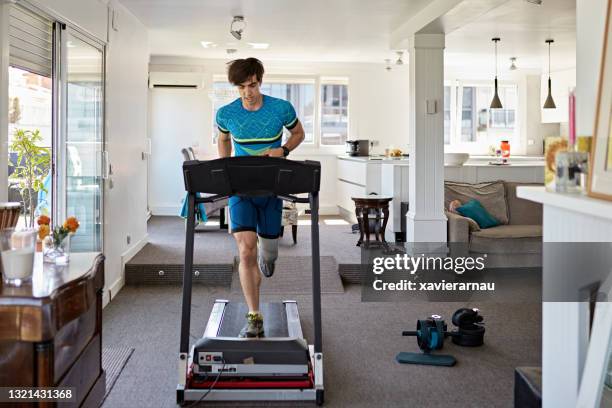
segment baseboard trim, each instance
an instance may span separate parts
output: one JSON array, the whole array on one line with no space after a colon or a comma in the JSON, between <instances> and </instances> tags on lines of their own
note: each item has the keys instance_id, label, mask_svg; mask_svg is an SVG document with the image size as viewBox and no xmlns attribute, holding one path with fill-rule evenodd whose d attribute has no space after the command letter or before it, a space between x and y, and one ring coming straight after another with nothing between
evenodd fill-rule
<instances>
[{"instance_id":1,"label":"baseboard trim","mask_svg":"<svg viewBox=\"0 0 612 408\"><path fill-rule=\"evenodd\" d=\"M148 242L149 236L147 232L141 239L125 251L121 256L122 266L122 271L124 265L132 259L139 251L143 249Z\"/></svg>"},{"instance_id":2,"label":"baseboard trim","mask_svg":"<svg viewBox=\"0 0 612 408\"><path fill-rule=\"evenodd\" d=\"M103 308L106 307L125 285L125 267L126 263L134 257L139 251L143 249L148 242L148 232L147 234L121 255L121 275L108 289L104 291L103 296Z\"/></svg>"},{"instance_id":3,"label":"baseboard trim","mask_svg":"<svg viewBox=\"0 0 612 408\"><path fill-rule=\"evenodd\" d=\"M103 293L103 308L106 307L125 285L125 280L123 274Z\"/></svg>"}]
</instances>

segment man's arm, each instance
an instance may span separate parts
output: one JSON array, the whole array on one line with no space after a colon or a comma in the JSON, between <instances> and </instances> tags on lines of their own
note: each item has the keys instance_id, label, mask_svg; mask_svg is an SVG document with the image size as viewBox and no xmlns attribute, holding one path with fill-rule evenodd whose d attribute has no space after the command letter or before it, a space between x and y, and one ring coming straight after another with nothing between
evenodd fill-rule
<instances>
[{"instance_id":1,"label":"man's arm","mask_svg":"<svg viewBox=\"0 0 612 408\"><path fill-rule=\"evenodd\" d=\"M298 121L296 125L289 130L290 134L291 134L287 141L284 145L286 147L291 151L298 147L303 141L305 137L305 133L303 128L301 122ZM266 151L263 155L267 156L276 157L284 157L284 152L282 148L274 148Z\"/></svg>"},{"instance_id":2,"label":"man's arm","mask_svg":"<svg viewBox=\"0 0 612 408\"><path fill-rule=\"evenodd\" d=\"M229 157L231 156L232 150L230 134L229 133L219 132L218 141L218 153L220 158Z\"/></svg>"}]
</instances>

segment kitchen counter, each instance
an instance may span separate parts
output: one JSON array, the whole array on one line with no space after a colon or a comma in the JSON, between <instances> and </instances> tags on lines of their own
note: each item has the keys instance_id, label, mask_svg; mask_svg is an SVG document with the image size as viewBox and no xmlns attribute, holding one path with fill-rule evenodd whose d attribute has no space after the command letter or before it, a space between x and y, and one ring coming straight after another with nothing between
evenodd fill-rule
<instances>
[{"instance_id":1,"label":"kitchen counter","mask_svg":"<svg viewBox=\"0 0 612 408\"><path fill-rule=\"evenodd\" d=\"M408 157L392 158L381 156L358 156L338 155L338 159L350 161L363 162L389 162L406 163L409 161Z\"/></svg>"},{"instance_id":2,"label":"kitchen counter","mask_svg":"<svg viewBox=\"0 0 612 408\"><path fill-rule=\"evenodd\" d=\"M462 165L455 165L445 164L445 167L459 168L462 167L483 167L500 168L523 167L544 167L545 163L543 157L539 156L530 157L528 156L520 156L510 159L509 164L503 165L490 164L489 162L493 161L496 159L486 156L475 156L470 158L467 162ZM403 165L409 164L409 157L392 158L377 156L357 156L339 155L338 159L342 160L359 162L390 163L395 163Z\"/></svg>"}]
</instances>

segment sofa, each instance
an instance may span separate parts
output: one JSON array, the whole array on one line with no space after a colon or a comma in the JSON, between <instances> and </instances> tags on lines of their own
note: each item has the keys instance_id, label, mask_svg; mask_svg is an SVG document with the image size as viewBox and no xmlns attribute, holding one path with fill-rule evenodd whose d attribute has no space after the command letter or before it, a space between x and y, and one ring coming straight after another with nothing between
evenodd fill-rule
<instances>
[{"instance_id":1,"label":"sofa","mask_svg":"<svg viewBox=\"0 0 612 408\"><path fill-rule=\"evenodd\" d=\"M542 208L541 204L519 198L516 194L516 187L520 185L539 185L541 184L497 181L474 184L446 181L445 186L445 205L447 220L448 243L463 243L467 245L470 252L501 254L525 253L540 254L542 250ZM475 221L453 212L448 211L449 203L456 199L460 200L463 204L472 199L478 200L488 212L500 222L499 226L481 229Z\"/></svg>"}]
</instances>

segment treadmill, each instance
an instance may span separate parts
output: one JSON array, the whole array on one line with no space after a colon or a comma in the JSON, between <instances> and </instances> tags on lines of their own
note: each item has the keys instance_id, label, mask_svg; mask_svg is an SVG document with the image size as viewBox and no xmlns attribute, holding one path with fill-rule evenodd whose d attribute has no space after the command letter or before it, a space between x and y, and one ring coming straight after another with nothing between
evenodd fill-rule
<instances>
[{"instance_id":1,"label":"treadmill","mask_svg":"<svg viewBox=\"0 0 612 408\"><path fill-rule=\"evenodd\" d=\"M183 166L185 188L188 193L188 216L187 221L179 361L179 379L177 387L177 403L216 401L313 401L320 405L324 402L323 370L318 212L321 168L318 161L294 161L281 158L254 156L243 156L204 161L184 161ZM314 331L314 345L308 345L301 328L297 302L290 300L274 303L262 303L260 307L265 318L264 331L266 338L239 338L238 334L245 322L247 307L244 303L236 303L221 299L216 300L202 337L189 349L192 282L193 265L195 210L197 204L221 200L233 195L242 196L275 196L289 201L310 204L312 245L312 276ZM297 197L307 192L308 197Z\"/></svg>"}]
</instances>

